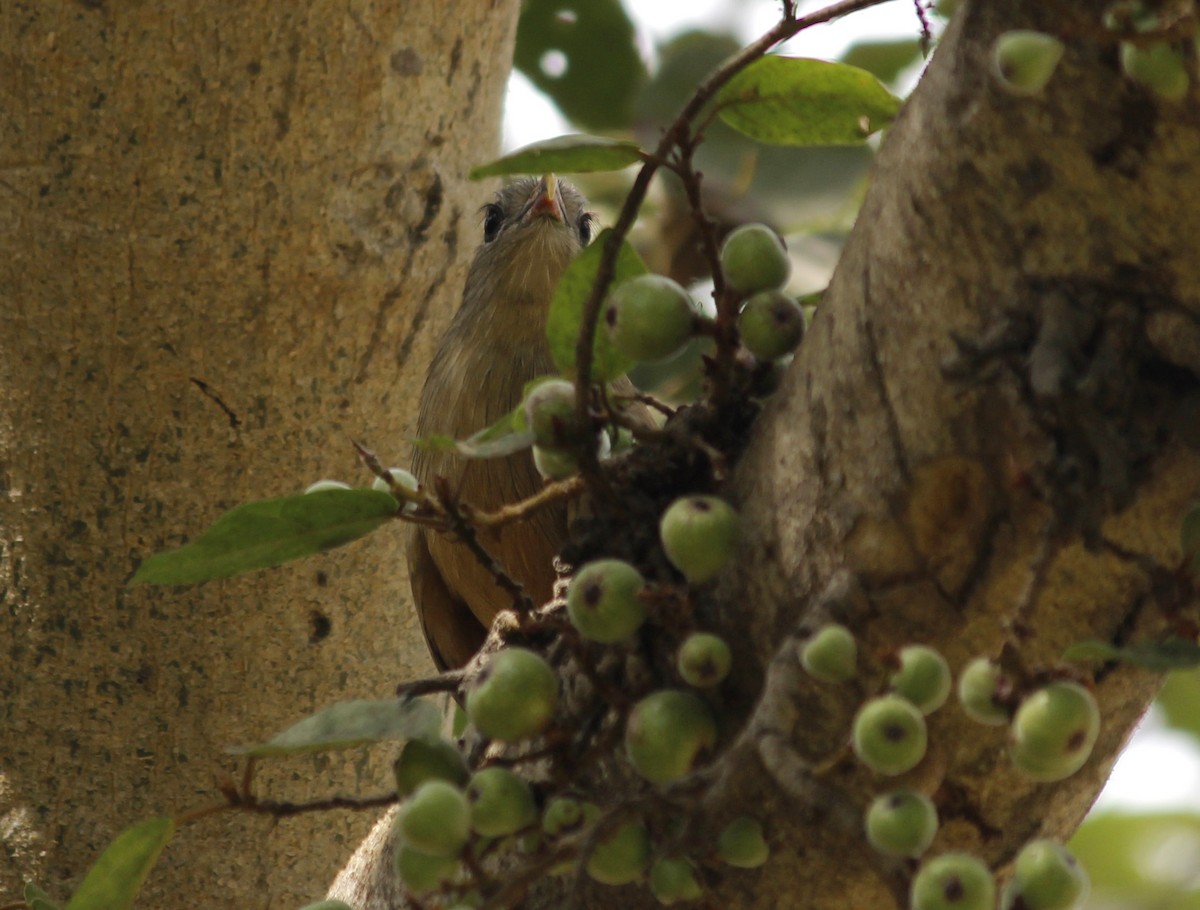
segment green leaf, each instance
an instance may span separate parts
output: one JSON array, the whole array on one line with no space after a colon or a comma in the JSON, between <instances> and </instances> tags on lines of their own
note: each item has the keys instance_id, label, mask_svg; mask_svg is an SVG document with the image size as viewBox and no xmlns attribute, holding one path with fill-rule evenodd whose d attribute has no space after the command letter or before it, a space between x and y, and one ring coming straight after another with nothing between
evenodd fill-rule
<instances>
[{"instance_id":1,"label":"green leaf","mask_svg":"<svg viewBox=\"0 0 1200 910\"><path fill-rule=\"evenodd\" d=\"M620 0L578 0L568 3L561 0L525 0L518 26L513 65L555 102L567 118L587 129L616 130L628 127L631 118L632 100L645 77L645 69L636 44L634 27ZM556 57L565 65L561 72L545 64Z\"/></svg>"},{"instance_id":2,"label":"green leaf","mask_svg":"<svg viewBox=\"0 0 1200 910\"><path fill-rule=\"evenodd\" d=\"M794 147L747 144L746 137L718 119L709 124L695 154L694 166L704 174L706 211L724 231L748 220L787 226L789 230L803 229L839 232L853 223L873 155L870 145ZM739 51L742 43L732 36L695 31L679 34L657 48L659 65L636 102L634 137L646 149L654 146L692 94L698 82ZM663 213L677 229L691 229L685 193L674 176L660 171L662 189L673 198ZM708 264L700 254L682 252L673 259L670 275L685 284L708 275ZM794 258L799 250L788 250Z\"/></svg>"},{"instance_id":3,"label":"green leaf","mask_svg":"<svg viewBox=\"0 0 1200 910\"><path fill-rule=\"evenodd\" d=\"M1196 710L1200 702L1200 669L1169 672L1156 701L1171 727L1189 733L1200 741L1200 711Z\"/></svg>"},{"instance_id":4,"label":"green leaf","mask_svg":"<svg viewBox=\"0 0 1200 910\"><path fill-rule=\"evenodd\" d=\"M492 176L516 174L579 173L620 170L641 160L642 152L635 143L601 137L573 134L556 137L528 145L491 162L472 169L469 175L470 179L477 180Z\"/></svg>"},{"instance_id":5,"label":"green leaf","mask_svg":"<svg viewBox=\"0 0 1200 910\"><path fill-rule=\"evenodd\" d=\"M868 71L885 83L891 83L906 69L920 59L921 46L917 38L906 38L861 41L850 46L841 57L841 62Z\"/></svg>"},{"instance_id":6,"label":"green leaf","mask_svg":"<svg viewBox=\"0 0 1200 910\"><path fill-rule=\"evenodd\" d=\"M440 727L441 713L433 704L424 700L387 699L383 700L354 700L336 703L300 721L263 744L228 749L231 754L244 755L255 758L338 750L388 739L407 739L437 734Z\"/></svg>"},{"instance_id":7,"label":"green leaf","mask_svg":"<svg viewBox=\"0 0 1200 910\"><path fill-rule=\"evenodd\" d=\"M46 892L36 885L32 883L27 883L23 892L23 897L26 903L28 910L60 910L59 905L52 900Z\"/></svg>"},{"instance_id":8,"label":"green leaf","mask_svg":"<svg viewBox=\"0 0 1200 910\"><path fill-rule=\"evenodd\" d=\"M183 585L232 576L249 570L268 567L337 547L361 537L391 520L400 506L388 492L365 489L327 490L247 503L226 512L196 540L174 551L153 555L140 565L130 583Z\"/></svg>"},{"instance_id":9,"label":"green leaf","mask_svg":"<svg viewBox=\"0 0 1200 910\"><path fill-rule=\"evenodd\" d=\"M78 889L67 904L66 910L124 910L131 907L144 881L175 829L174 820L161 816L141 823L124 830L107 848L88 872Z\"/></svg>"},{"instance_id":10,"label":"green leaf","mask_svg":"<svg viewBox=\"0 0 1200 910\"><path fill-rule=\"evenodd\" d=\"M1118 661L1133 664L1155 672L1200 667L1200 645L1195 641L1180 637L1171 637L1157 641L1143 642L1123 648L1117 647L1099 640L1089 640L1077 643L1066 649L1064 659L1076 661Z\"/></svg>"},{"instance_id":11,"label":"green leaf","mask_svg":"<svg viewBox=\"0 0 1200 910\"><path fill-rule=\"evenodd\" d=\"M490 426L477 432L465 440L457 440L447 435L435 434L411 440L413 445L431 451L452 451L469 458L481 459L503 457L530 447L535 437L525 426L523 403L516 407Z\"/></svg>"},{"instance_id":12,"label":"green leaf","mask_svg":"<svg viewBox=\"0 0 1200 910\"><path fill-rule=\"evenodd\" d=\"M606 229L572 261L554 291L547 322L547 333L551 354L556 367L566 376L574 377L576 346L582 324L583 308L595 281L603 251L612 230ZM603 328L599 326L595 336L592 380L598 382L607 382L625 374L634 363L614 350ZM612 286L626 279L646 273L647 269L639 256L627 242L623 242L617 256Z\"/></svg>"},{"instance_id":13,"label":"green leaf","mask_svg":"<svg viewBox=\"0 0 1200 910\"><path fill-rule=\"evenodd\" d=\"M507 456L530 447L534 441L534 434L527 426L524 403L531 391L543 383L560 378L556 376L540 376L524 384L521 399L515 407L489 427L474 434L465 440L455 442L452 448L468 458L491 458Z\"/></svg>"},{"instance_id":14,"label":"green leaf","mask_svg":"<svg viewBox=\"0 0 1200 910\"><path fill-rule=\"evenodd\" d=\"M803 58L769 56L756 61L738 74L717 93L717 105L720 118L740 132L764 143L797 146L857 144L893 120L900 107L900 102L870 73L846 64Z\"/></svg>"},{"instance_id":15,"label":"green leaf","mask_svg":"<svg viewBox=\"0 0 1200 910\"><path fill-rule=\"evenodd\" d=\"M523 405L519 403L516 408L505 415L491 426L456 444L457 451L469 458L491 458L508 456L531 446L534 440L534 434L524 427L524 418Z\"/></svg>"}]
</instances>

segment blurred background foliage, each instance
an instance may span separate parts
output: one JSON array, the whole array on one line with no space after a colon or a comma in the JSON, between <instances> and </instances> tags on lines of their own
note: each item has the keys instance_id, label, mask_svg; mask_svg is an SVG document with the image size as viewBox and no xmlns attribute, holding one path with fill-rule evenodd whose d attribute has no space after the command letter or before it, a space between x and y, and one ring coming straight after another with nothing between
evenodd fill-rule
<instances>
[{"instance_id":1,"label":"blurred background foliage","mask_svg":"<svg viewBox=\"0 0 1200 910\"><path fill-rule=\"evenodd\" d=\"M639 8L666 0L526 0L517 35L516 68L557 106L573 131L636 139L644 147L652 147L698 82L751 36L734 34L728 27L697 28L693 23L654 43L638 23ZM1106 794L1069 845L1091 873L1092 885L1087 910L1200 910L1200 693L1200 670L1169 674L1150 725L1191 737L1191 781L1175 760L1145 781L1147 800L1131 799L1127 782L1116 802ZM872 145L805 149L759 146L716 121L708 125L696 162L704 177L704 203L720 234L747 220L767 222L785 236L793 262L792 291L801 296L818 292L826 285L864 194L873 153ZM674 180L669 175L657 181L632 239L650 267L691 287L699 301L706 300L708 271L693 223ZM866 69L901 97L913 88L930 35L923 33L917 0L908 27L887 38L861 38L832 58ZM695 345L670 362L642 368L635 382L682 401L693 392L701 345ZM632 173L575 176L604 222L611 221L632 180ZM772 0L730 0L714 6L713 22L736 22L748 7L779 6ZM1156 767L1153 752L1143 755L1137 766ZM860 23L876 10L858 15ZM933 33L941 26L933 16Z\"/></svg>"}]
</instances>

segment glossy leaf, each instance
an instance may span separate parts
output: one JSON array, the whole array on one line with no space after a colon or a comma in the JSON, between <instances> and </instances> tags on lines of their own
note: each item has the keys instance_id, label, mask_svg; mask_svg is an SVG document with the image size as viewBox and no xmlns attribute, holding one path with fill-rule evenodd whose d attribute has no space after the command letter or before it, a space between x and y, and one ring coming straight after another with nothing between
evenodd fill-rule
<instances>
[{"instance_id":1,"label":"glossy leaf","mask_svg":"<svg viewBox=\"0 0 1200 910\"><path fill-rule=\"evenodd\" d=\"M126 910L131 907L143 883L175 829L173 819L161 817L146 821L125 830L111 843L92 867L67 905L66 910Z\"/></svg>"},{"instance_id":2,"label":"glossy leaf","mask_svg":"<svg viewBox=\"0 0 1200 910\"><path fill-rule=\"evenodd\" d=\"M534 440L534 435L531 431L514 429L516 414L510 413L498 423L458 443L456 447L459 452L470 458L494 458L507 456L530 447Z\"/></svg>"},{"instance_id":3,"label":"glossy leaf","mask_svg":"<svg viewBox=\"0 0 1200 910\"><path fill-rule=\"evenodd\" d=\"M747 143L746 137L718 119L709 124L695 154L695 165L704 175L705 208L722 233L748 221L840 234L852 224L873 155L870 145L798 147ZM637 100L634 135L644 148L653 147L702 79L740 49L741 43L734 36L689 30L658 47L659 66ZM682 190L674 176L660 171L661 185L672 201L665 209L664 235L685 237L695 229ZM674 254L667 274L686 286L710 275L709 263L693 243L685 243ZM803 275L805 253L790 240L789 254Z\"/></svg>"},{"instance_id":4,"label":"glossy leaf","mask_svg":"<svg viewBox=\"0 0 1200 910\"><path fill-rule=\"evenodd\" d=\"M632 100L645 77L644 66L636 44L634 27L620 0L588 0L566 3L561 0L524 0L518 26L514 65L542 91L550 97L568 119L587 129L616 130L628 127L631 118Z\"/></svg>"},{"instance_id":5,"label":"glossy leaf","mask_svg":"<svg viewBox=\"0 0 1200 910\"><path fill-rule=\"evenodd\" d=\"M388 522L397 513L398 503L389 493L370 489L335 489L247 503L225 513L199 538L174 551L155 555L142 562L130 583L182 585L232 576L246 571L273 566L340 546L359 538Z\"/></svg>"},{"instance_id":6,"label":"glossy leaf","mask_svg":"<svg viewBox=\"0 0 1200 910\"><path fill-rule=\"evenodd\" d=\"M596 278L604 247L611 232L607 229L568 266L553 295L547 325L547 333L552 357L556 367L566 376L574 377L576 346L582 324L583 309ZM623 375L634 363L614 350L603 327L599 326L595 336L592 381L605 382ZM621 281L646 273L647 269L639 256L628 243L623 242L617 257L612 287Z\"/></svg>"},{"instance_id":7,"label":"glossy leaf","mask_svg":"<svg viewBox=\"0 0 1200 910\"><path fill-rule=\"evenodd\" d=\"M1195 641L1179 637L1172 637L1158 641L1144 642L1121 648L1099 640L1090 640L1077 643L1069 647L1064 653L1064 659L1076 661L1092 660L1097 661L1116 661L1134 664L1155 672L1200 667L1200 645Z\"/></svg>"},{"instance_id":8,"label":"glossy leaf","mask_svg":"<svg viewBox=\"0 0 1200 910\"><path fill-rule=\"evenodd\" d=\"M353 700L336 703L300 721L264 743L230 749L230 753L258 758L313 752L333 751L390 739L407 739L435 735L440 727L442 713L430 702L419 699L409 700L388 699L384 700Z\"/></svg>"},{"instance_id":9,"label":"glossy leaf","mask_svg":"<svg viewBox=\"0 0 1200 910\"><path fill-rule=\"evenodd\" d=\"M631 142L572 133L528 145L491 162L472 169L469 175L472 180L501 175L560 173L565 174L620 170L641 160L642 153L637 145Z\"/></svg>"},{"instance_id":10,"label":"glossy leaf","mask_svg":"<svg viewBox=\"0 0 1200 910\"><path fill-rule=\"evenodd\" d=\"M412 440L414 445L430 451L453 451L467 458L481 459L503 457L530 447L534 440L533 434L525 426L523 406L519 405L488 427L481 430L464 440L457 440L449 436L436 434Z\"/></svg>"},{"instance_id":11,"label":"glossy leaf","mask_svg":"<svg viewBox=\"0 0 1200 910\"><path fill-rule=\"evenodd\" d=\"M889 124L899 110L900 102L869 72L844 64L812 59L770 56L753 63L733 78L716 96L720 118L740 132L764 143L797 146L858 144L871 134Z\"/></svg>"}]
</instances>

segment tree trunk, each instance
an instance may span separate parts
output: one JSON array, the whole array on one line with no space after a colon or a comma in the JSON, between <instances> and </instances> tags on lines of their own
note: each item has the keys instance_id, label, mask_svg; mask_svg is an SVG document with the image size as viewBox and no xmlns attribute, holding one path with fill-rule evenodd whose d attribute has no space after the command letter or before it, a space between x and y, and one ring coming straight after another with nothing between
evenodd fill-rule
<instances>
[{"instance_id":1,"label":"tree trunk","mask_svg":"<svg viewBox=\"0 0 1200 910\"><path fill-rule=\"evenodd\" d=\"M1078 824L1158 685L1152 674L1119 666L1091 667L1104 717L1100 741L1084 770L1060 784L1034 784L1013 771L1005 756L1005 729L972 724L953 702L931 717L931 754L907 777L887 780L864 771L844 752L850 720L860 700L878 689L889 650L913 641L935 645L958 671L972 656L1002 654L1033 672L1058 666L1064 647L1088 637L1123 643L1170 632L1169 612L1195 604L1174 590L1178 522L1200 482L1194 432L1200 364L1200 259L1194 253L1200 230L1200 130L1189 106L1160 102L1121 76L1114 44L1099 26L1102 5L1023 0L1005 4L965 3L918 89L886 139L853 236L802 350L758 425L733 487L748 529L736 569L727 573L703 615L736 646L725 753L713 784L696 804L698 823L683 846L702 859L723 823L746 812L762 819L774 854L760 871L710 866L711 906L837 908L906 905L906 875L871 854L862 835L862 810L874 794L903 783L936 795L943 821L933 852L966 848L1002 871L1022 842L1037 835L1065 837ZM1068 53L1043 97L1005 95L990 72L992 41L1012 28L1037 28L1064 36ZM800 671L796 654L806 632L833 616L852 626L874 671L850 688L818 683ZM646 889L585 885L578 907L656 907ZM571 877L545 882L525 908L561 907ZM391 907L379 883L366 890L365 910Z\"/></svg>"},{"instance_id":2,"label":"tree trunk","mask_svg":"<svg viewBox=\"0 0 1200 910\"><path fill-rule=\"evenodd\" d=\"M375 447L386 464L408 461L406 442L430 350L459 297L483 191L463 181L468 168L494 152L518 9L517 3L239 4L202 0L187 4L3 4L1 69L3 159L0 273L4 352L0 360L0 581L4 600L0 700L0 904L9 903L29 879L64 899L115 832L152 814L179 814L217 801L214 783L239 768L224 747L259 740L323 705L350 697L387 697L397 680L430 672L403 578L399 532L303 564L185 590L124 587L139 560L179 543L240 501L294 492L324 475L368 483L350 445L351 437ZM339 812L273 822L245 814L218 815L181 831L148 881L145 906L282 907L314 900L374 819ZM260 768L260 793L297 801L344 790L379 792L389 787L388 754L287 759Z\"/></svg>"}]
</instances>

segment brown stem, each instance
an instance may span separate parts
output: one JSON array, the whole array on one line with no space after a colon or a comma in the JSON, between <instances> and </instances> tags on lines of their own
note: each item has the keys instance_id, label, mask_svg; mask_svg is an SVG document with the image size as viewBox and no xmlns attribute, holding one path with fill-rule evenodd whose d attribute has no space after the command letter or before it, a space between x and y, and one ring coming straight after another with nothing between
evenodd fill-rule
<instances>
[{"instance_id":1,"label":"brown stem","mask_svg":"<svg viewBox=\"0 0 1200 910\"><path fill-rule=\"evenodd\" d=\"M538 510L552 504L578 496L584 491L585 485L583 479L578 476L548 484L537 493L519 502L505 505L492 512L474 512L472 518L477 527L496 528L524 519Z\"/></svg>"},{"instance_id":2,"label":"brown stem","mask_svg":"<svg viewBox=\"0 0 1200 910\"><path fill-rule=\"evenodd\" d=\"M512 597L514 608L523 616L533 611L534 604L522 586L511 577L503 566L492 557L479 541L474 524L475 516L470 507L458 502L451 493L446 479L438 476L434 481L440 503L446 513L447 529L457 537L460 543L470 551L504 591Z\"/></svg>"}]
</instances>

